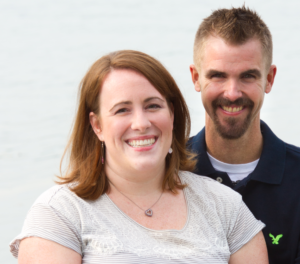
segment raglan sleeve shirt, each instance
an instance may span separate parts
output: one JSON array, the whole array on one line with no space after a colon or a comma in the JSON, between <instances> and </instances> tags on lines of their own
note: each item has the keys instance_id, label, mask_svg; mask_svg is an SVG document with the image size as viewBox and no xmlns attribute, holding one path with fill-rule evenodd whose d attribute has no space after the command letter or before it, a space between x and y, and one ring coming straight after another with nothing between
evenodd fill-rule
<instances>
[{"instance_id":1,"label":"raglan sleeve shirt","mask_svg":"<svg viewBox=\"0 0 300 264\"><path fill-rule=\"evenodd\" d=\"M65 194L64 186L55 186L40 196L32 206L27 215L21 232L13 241L10 246L12 254L16 257L18 257L19 244L22 239L29 237L40 237L55 242L82 254L80 227L80 216L76 207L71 201L68 201L68 195Z\"/></svg>"},{"instance_id":2,"label":"raglan sleeve shirt","mask_svg":"<svg viewBox=\"0 0 300 264\"><path fill-rule=\"evenodd\" d=\"M86 201L80 198L66 186L54 186L39 197L28 212L21 234L16 237L10 245L12 254L17 258L20 240L29 237L40 237L57 243L73 250L81 255L84 263L112 263L117 259L127 259L127 262L152 263L157 257L157 261L165 259L165 263L194 263L197 259L197 263L228 263L230 256L248 242L264 227L263 223L255 219L242 200L240 195L223 185L206 177L200 177L188 172L180 172L181 180L188 185L184 191L188 209L188 217L185 227L181 230L151 230L140 225L131 219L117 208L112 202L107 195L102 195L97 201Z\"/></svg>"}]
</instances>

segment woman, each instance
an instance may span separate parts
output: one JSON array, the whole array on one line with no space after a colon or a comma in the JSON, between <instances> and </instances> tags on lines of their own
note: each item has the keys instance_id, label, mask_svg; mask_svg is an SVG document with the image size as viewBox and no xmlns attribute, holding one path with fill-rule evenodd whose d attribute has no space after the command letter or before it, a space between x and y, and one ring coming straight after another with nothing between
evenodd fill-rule
<instances>
[{"instance_id":1,"label":"woman","mask_svg":"<svg viewBox=\"0 0 300 264\"><path fill-rule=\"evenodd\" d=\"M124 50L109 54L96 61L82 81L77 116L69 144L70 154L69 168L59 185L52 188L39 197L28 213L22 232L11 244L11 250L14 255L19 257L19 263L65 263L232 263L268 263L266 248L261 230L265 225L256 220L243 203L239 194L208 178L194 175L188 171L192 171L194 166L193 156L185 150L185 145L190 129L190 120L187 107L178 87L172 77L158 61L141 52Z\"/></svg>"}]
</instances>

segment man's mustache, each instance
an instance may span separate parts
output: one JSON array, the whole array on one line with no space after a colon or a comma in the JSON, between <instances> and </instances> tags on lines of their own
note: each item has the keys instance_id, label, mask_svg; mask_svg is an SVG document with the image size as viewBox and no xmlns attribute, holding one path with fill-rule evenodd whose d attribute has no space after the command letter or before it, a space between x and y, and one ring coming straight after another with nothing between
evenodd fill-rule
<instances>
[{"instance_id":1,"label":"man's mustache","mask_svg":"<svg viewBox=\"0 0 300 264\"><path fill-rule=\"evenodd\" d=\"M216 99L212 102L213 107L215 107L215 108L221 105L222 106L232 106L230 105L239 106L245 106L252 107L254 106L254 102L248 98L244 97L239 98L234 101L230 101L229 99L222 97L220 97Z\"/></svg>"}]
</instances>

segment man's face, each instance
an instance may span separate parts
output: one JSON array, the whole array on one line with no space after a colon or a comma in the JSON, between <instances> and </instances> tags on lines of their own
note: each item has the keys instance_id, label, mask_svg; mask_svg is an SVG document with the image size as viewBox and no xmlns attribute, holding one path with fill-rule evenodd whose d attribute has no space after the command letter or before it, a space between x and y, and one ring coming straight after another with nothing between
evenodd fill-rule
<instances>
[{"instance_id":1,"label":"man's face","mask_svg":"<svg viewBox=\"0 0 300 264\"><path fill-rule=\"evenodd\" d=\"M272 65L270 69L266 70L266 63L262 51L261 43L256 39L252 39L241 45L230 45L225 43L222 38L210 36L205 42L199 67L191 66L191 71L196 91L201 91L202 97L202 101L206 111L206 126L212 128L217 131L220 136L226 139L237 139L244 135L253 122L259 122L259 114L264 98L264 94L270 92L276 72L276 67Z\"/></svg>"}]
</instances>

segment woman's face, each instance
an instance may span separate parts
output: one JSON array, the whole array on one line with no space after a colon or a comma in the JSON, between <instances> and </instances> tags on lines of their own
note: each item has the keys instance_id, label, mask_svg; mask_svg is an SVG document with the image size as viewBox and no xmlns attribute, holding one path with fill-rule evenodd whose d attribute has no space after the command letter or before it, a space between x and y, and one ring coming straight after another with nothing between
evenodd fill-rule
<instances>
[{"instance_id":1,"label":"woman's face","mask_svg":"<svg viewBox=\"0 0 300 264\"><path fill-rule=\"evenodd\" d=\"M143 172L154 170L160 170L164 169L165 163L165 158L171 145L172 140L173 120L173 113L169 108L166 100L144 76L134 71L125 69L120 69L111 71L105 80L100 92L100 112L98 116L93 113L90 114L90 120L95 132L100 140L105 142L106 148L106 155L105 159L106 165L116 172Z\"/></svg>"}]
</instances>

